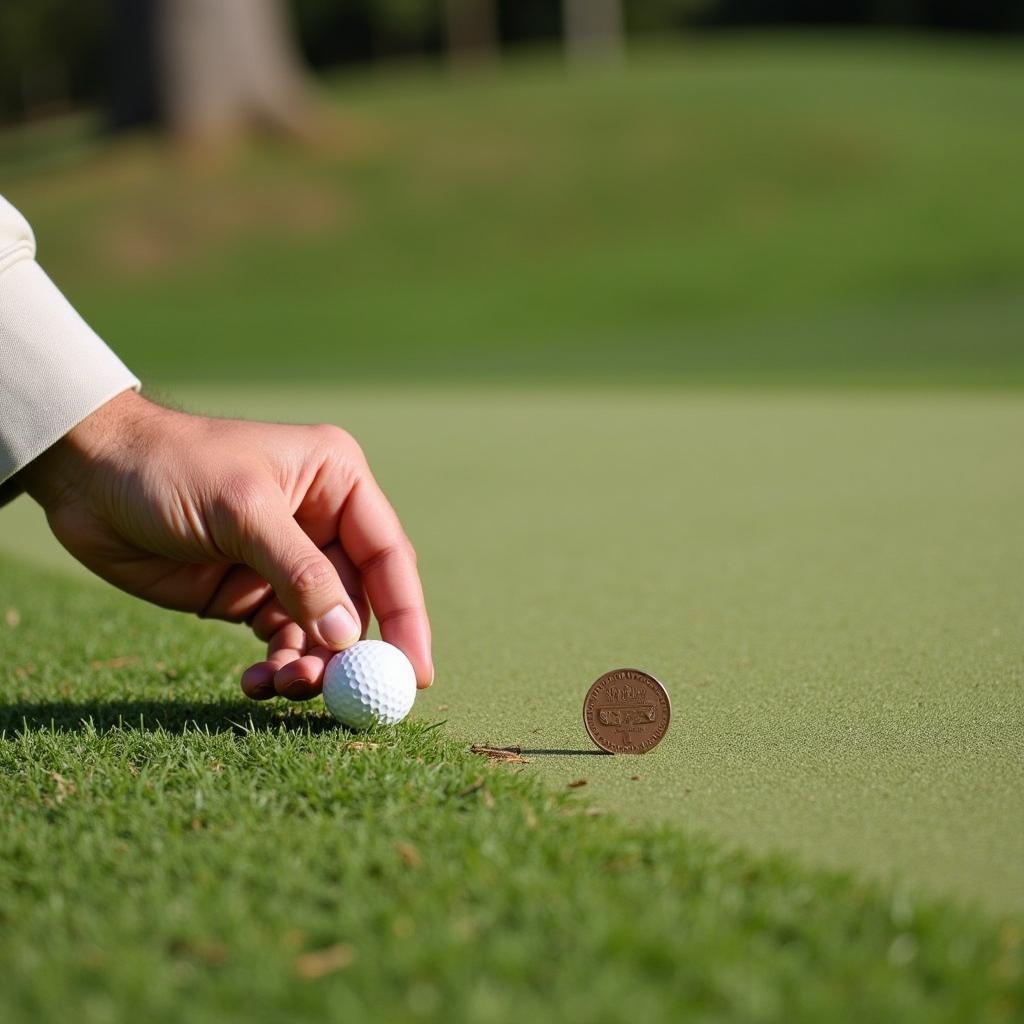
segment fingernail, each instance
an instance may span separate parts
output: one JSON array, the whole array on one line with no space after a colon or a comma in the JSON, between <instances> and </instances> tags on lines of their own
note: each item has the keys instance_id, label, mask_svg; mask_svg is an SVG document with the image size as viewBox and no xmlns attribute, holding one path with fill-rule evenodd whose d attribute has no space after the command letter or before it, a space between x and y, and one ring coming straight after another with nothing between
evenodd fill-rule
<instances>
[{"instance_id":1,"label":"fingernail","mask_svg":"<svg viewBox=\"0 0 1024 1024\"><path fill-rule=\"evenodd\" d=\"M266 666L262 664L253 666L246 670L241 679L241 686L243 691L251 700L262 700L276 695L272 676L266 677Z\"/></svg>"},{"instance_id":2,"label":"fingernail","mask_svg":"<svg viewBox=\"0 0 1024 1024\"><path fill-rule=\"evenodd\" d=\"M342 648L350 645L359 639L361 629L360 625L345 608L339 605L331 609L321 617L317 624L318 631L325 644L330 647L337 648Z\"/></svg>"},{"instance_id":3,"label":"fingernail","mask_svg":"<svg viewBox=\"0 0 1024 1024\"><path fill-rule=\"evenodd\" d=\"M281 688L281 695L293 700L302 699L308 699L311 695L310 690L312 685L310 681L299 678L289 682Z\"/></svg>"}]
</instances>

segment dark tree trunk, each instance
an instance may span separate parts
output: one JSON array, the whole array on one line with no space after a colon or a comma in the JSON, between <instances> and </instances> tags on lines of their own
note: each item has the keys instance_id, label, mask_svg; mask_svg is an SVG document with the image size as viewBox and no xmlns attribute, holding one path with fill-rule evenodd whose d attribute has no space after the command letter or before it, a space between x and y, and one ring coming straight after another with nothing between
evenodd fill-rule
<instances>
[{"instance_id":1,"label":"dark tree trunk","mask_svg":"<svg viewBox=\"0 0 1024 1024\"><path fill-rule=\"evenodd\" d=\"M494 60L498 50L498 33L496 0L444 0L444 22L449 55L454 62L460 64L471 64Z\"/></svg>"},{"instance_id":2,"label":"dark tree trunk","mask_svg":"<svg viewBox=\"0 0 1024 1024\"><path fill-rule=\"evenodd\" d=\"M157 0L115 0L112 14L111 37L109 42L108 127L114 133L156 123L161 116L156 66Z\"/></svg>"},{"instance_id":3,"label":"dark tree trunk","mask_svg":"<svg viewBox=\"0 0 1024 1024\"><path fill-rule=\"evenodd\" d=\"M563 0L563 13L566 44L570 58L588 60L616 60L621 56L623 40L622 0Z\"/></svg>"}]
</instances>

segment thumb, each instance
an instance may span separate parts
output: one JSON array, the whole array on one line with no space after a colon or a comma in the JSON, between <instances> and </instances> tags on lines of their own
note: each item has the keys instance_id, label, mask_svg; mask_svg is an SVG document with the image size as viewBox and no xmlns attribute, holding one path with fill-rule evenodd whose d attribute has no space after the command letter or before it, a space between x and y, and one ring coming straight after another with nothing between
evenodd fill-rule
<instances>
[{"instance_id":1,"label":"thumb","mask_svg":"<svg viewBox=\"0 0 1024 1024\"><path fill-rule=\"evenodd\" d=\"M243 560L269 583L283 606L309 637L311 644L339 651L359 640L362 628L359 616L332 562L306 535L282 502L246 525L246 535L238 539L245 556Z\"/></svg>"}]
</instances>

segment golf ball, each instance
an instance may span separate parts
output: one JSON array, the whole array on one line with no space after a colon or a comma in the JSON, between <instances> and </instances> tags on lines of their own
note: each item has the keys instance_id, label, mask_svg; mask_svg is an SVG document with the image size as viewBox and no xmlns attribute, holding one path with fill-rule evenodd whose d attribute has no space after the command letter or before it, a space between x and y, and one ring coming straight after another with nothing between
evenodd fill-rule
<instances>
[{"instance_id":1,"label":"golf ball","mask_svg":"<svg viewBox=\"0 0 1024 1024\"><path fill-rule=\"evenodd\" d=\"M380 640L363 640L335 655L326 666L323 685L323 699L330 713L342 724L354 729L364 729L375 723L394 724L404 719L413 706L416 693L415 672L407 657L396 647Z\"/></svg>"}]
</instances>

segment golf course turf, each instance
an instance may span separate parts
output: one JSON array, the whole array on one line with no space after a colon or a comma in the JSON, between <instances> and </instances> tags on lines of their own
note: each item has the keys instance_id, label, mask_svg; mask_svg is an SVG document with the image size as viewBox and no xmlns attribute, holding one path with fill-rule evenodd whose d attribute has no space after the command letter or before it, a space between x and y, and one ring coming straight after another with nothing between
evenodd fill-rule
<instances>
[{"instance_id":1,"label":"golf course turf","mask_svg":"<svg viewBox=\"0 0 1024 1024\"><path fill-rule=\"evenodd\" d=\"M358 436L417 545L434 625L438 682L417 699L418 713L447 720L446 733L466 743L518 744L531 751L531 768L558 787L583 776L592 802L636 820L671 821L759 852L786 851L809 863L853 870L997 910L1024 911L1024 787L1020 582L1024 577L1024 549L1017 526L1024 499L1019 453L1024 447L1024 408L1016 397L987 394L731 393L630 391L305 389L294 393L253 389L176 392L186 406L201 412L343 422ZM592 679L621 664L646 668L664 681L674 702L674 723L662 745L641 760L597 756L582 726L582 699ZM45 556L55 545L30 502L6 510L13 550ZM137 636L128 653L146 657Z\"/></svg>"},{"instance_id":2,"label":"golf course turf","mask_svg":"<svg viewBox=\"0 0 1024 1024\"><path fill-rule=\"evenodd\" d=\"M629 827L612 816L591 817L576 790L554 795L528 773L488 764L420 722L357 737L339 730L318 705L287 709L247 704L237 693L236 674L250 652L241 638L4 560L0 642L5 696L0 744L0 961L6 966L0 1013L5 1021L76 1020L245 1021L370 1019L620 1021L624 1005L645 1020L1010 1020L1022 1007L1020 919L994 920L845 877L797 868L783 860L749 858L669 828Z\"/></svg>"},{"instance_id":3,"label":"golf course turf","mask_svg":"<svg viewBox=\"0 0 1024 1024\"><path fill-rule=\"evenodd\" d=\"M547 60L525 60L468 88L427 71L342 79L331 87L343 143L314 154L262 149L232 166L182 173L150 139L98 147L74 120L0 140L5 195L33 220L44 266L159 397L200 413L341 424L357 436L417 546L435 632L437 680L401 727L358 738L333 726L321 707L248 704L236 679L261 648L241 630L144 607L69 568L28 498L0 511L0 814L5 825L0 870L0 1020L168 1020L279 1019L897 1021L1019 1019L1024 1009L1024 533L1024 374L1024 235L1009 223L1024 172L1024 66L1013 46L744 39L636 55L622 74L568 76ZM663 744L641 759L596 754L582 727L582 695L598 674L627 664L651 671L669 687L675 717ZM491 766L467 751L470 743L522 746L527 764Z\"/></svg>"}]
</instances>

